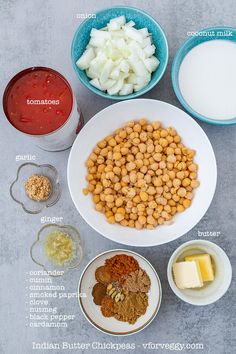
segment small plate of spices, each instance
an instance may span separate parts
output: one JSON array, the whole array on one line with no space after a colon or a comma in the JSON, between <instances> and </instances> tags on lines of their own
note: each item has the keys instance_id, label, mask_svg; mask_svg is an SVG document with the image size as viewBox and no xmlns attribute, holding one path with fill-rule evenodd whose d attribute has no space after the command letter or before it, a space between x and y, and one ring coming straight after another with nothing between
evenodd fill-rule
<instances>
[{"instance_id":1,"label":"small plate of spices","mask_svg":"<svg viewBox=\"0 0 236 354\"><path fill-rule=\"evenodd\" d=\"M120 249L105 252L95 257L87 266L83 272L80 279L78 289L80 306L84 315L90 323L102 332L113 335L130 335L139 332L149 325L156 315L160 306L162 293L160 280L153 266L142 256L134 252L126 250Z\"/></svg>"}]
</instances>

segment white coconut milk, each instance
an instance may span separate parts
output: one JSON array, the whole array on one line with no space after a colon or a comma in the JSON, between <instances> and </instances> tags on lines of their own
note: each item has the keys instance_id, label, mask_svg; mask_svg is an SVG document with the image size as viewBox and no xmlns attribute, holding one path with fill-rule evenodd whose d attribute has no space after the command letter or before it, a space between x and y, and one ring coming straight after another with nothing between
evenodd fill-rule
<instances>
[{"instance_id":1,"label":"white coconut milk","mask_svg":"<svg viewBox=\"0 0 236 354\"><path fill-rule=\"evenodd\" d=\"M228 40L210 40L195 47L187 54L181 64L179 72L179 87L183 97L190 107L195 111L206 117L219 120L228 120L236 117L236 43Z\"/></svg>"}]
</instances>

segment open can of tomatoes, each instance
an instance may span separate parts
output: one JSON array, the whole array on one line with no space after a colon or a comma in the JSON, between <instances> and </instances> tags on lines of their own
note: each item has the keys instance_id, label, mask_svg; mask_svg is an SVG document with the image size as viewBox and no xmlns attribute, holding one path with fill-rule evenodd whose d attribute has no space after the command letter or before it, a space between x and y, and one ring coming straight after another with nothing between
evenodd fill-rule
<instances>
[{"instance_id":1,"label":"open can of tomatoes","mask_svg":"<svg viewBox=\"0 0 236 354\"><path fill-rule=\"evenodd\" d=\"M27 135L41 148L48 151L60 151L69 148L72 144L83 125L83 118L70 85L66 79L58 72L50 68L42 67L31 67L20 72L11 79L4 92L3 99L3 108L8 121L19 131Z\"/></svg>"}]
</instances>

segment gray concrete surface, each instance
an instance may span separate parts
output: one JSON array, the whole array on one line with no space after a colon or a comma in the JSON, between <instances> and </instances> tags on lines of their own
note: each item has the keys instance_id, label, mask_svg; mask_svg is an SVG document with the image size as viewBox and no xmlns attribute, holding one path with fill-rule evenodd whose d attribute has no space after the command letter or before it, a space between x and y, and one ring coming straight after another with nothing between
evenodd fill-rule
<instances>
[{"instance_id":1,"label":"gray concrete surface","mask_svg":"<svg viewBox=\"0 0 236 354\"><path fill-rule=\"evenodd\" d=\"M176 241L158 247L134 249L147 258L156 268L161 280L163 289L163 300L159 314L152 324L141 333L125 338L110 337L99 332L88 323L81 313L76 299L68 300L55 300L52 306L58 306L59 312L76 315L75 320L66 328L29 328L26 317L28 313L27 300L27 277L26 273L37 268L30 259L29 250L38 230L41 226L40 216L63 216L64 222L74 225L80 229L85 255L81 267L53 284L65 284L67 292L75 292L81 271L88 261L100 252L121 246L104 238L89 227L76 211L69 194L66 178L66 169L69 152L51 153L42 151L30 143L9 125L1 109L1 134L0 141L1 159L0 206L1 210L0 263L0 354L28 354L36 352L47 353L51 351L49 350L32 350L32 342L42 343L47 342L60 343L64 341L86 343L100 342L115 343L136 343L136 349L128 352L142 353L154 351L142 349L142 343L199 343L204 345L204 350L182 350L183 353L196 352L215 354L230 354L236 351L235 332L235 279L226 295L216 303L205 307L194 307L183 302L174 295L168 285L166 274L167 262L173 251L183 242L198 238L198 231L220 231L221 235L217 238L211 237L206 238L222 246L229 256L234 270L236 250L235 245L235 210L236 142L235 127L219 127L200 123L212 143L216 156L218 167L218 178L217 189L212 203L207 213L194 229ZM92 0L88 1L76 0L65 1L61 0L0 0L0 40L1 94L9 79L17 72L24 68L36 65L53 67L66 76L71 83L78 98L86 121L103 108L112 103L91 93L80 84L72 68L70 60L70 46L73 35L81 20L76 18L77 13L92 13L105 7L117 4L116 0ZM231 26L235 26L236 10L236 2L232 0L221 1L217 0L196 1L192 0L126 0L118 3L140 7L153 15L164 28L169 42L170 56L167 70L159 85L145 96L169 102L179 107L171 85L170 70L173 57L177 49L187 37L187 32L219 24ZM16 204L10 198L8 190L20 163L14 160L17 154L36 154L38 163L53 163L59 171L63 190L61 199L58 204L40 215L28 215ZM72 352L85 353L115 353L117 350L93 350L90 346L89 350L51 350L53 353L68 353ZM158 349L160 353L171 352L167 349Z\"/></svg>"}]
</instances>

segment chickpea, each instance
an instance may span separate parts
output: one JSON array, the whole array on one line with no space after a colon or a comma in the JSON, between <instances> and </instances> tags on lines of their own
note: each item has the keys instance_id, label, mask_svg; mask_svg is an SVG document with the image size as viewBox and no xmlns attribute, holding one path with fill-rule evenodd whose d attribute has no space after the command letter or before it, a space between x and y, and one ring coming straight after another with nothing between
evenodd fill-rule
<instances>
[{"instance_id":1,"label":"chickpea","mask_svg":"<svg viewBox=\"0 0 236 354\"><path fill-rule=\"evenodd\" d=\"M164 191L163 187L156 187L156 191L157 195L162 195L163 191Z\"/></svg>"},{"instance_id":2,"label":"chickpea","mask_svg":"<svg viewBox=\"0 0 236 354\"><path fill-rule=\"evenodd\" d=\"M168 144L168 140L164 138L160 138L159 142L162 147L167 147L169 143Z\"/></svg>"},{"instance_id":3,"label":"chickpea","mask_svg":"<svg viewBox=\"0 0 236 354\"><path fill-rule=\"evenodd\" d=\"M197 188L200 184L201 183L197 180L192 180L191 183L191 187L193 188Z\"/></svg>"},{"instance_id":4,"label":"chickpea","mask_svg":"<svg viewBox=\"0 0 236 354\"><path fill-rule=\"evenodd\" d=\"M178 187L181 185L181 180L177 178L176 177L173 181L173 186L177 188Z\"/></svg>"},{"instance_id":5,"label":"chickpea","mask_svg":"<svg viewBox=\"0 0 236 354\"><path fill-rule=\"evenodd\" d=\"M144 201L144 202L148 200L148 194L145 192L140 192L140 195L139 195L142 201Z\"/></svg>"},{"instance_id":6,"label":"chickpea","mask_svg":"<svg viewBox=\"0 0 236 354\"><path fill-rule=\"evenodd\" d=\"M178 202L180 200L180 196L176 194L175 193L172 197L175 202Z\"/></svg>"},{"instance_id":7,"label":"chickpea","mask_svg":"<svg viewBox=\"0 0 236 354\"><path fill-rule=\"evenodd\" d=\"M161 225L165 222L165 219L163 217L159 217L158 220L158 224Z\"/></svg>"},{"instance_id":8,"label":"chickpea","mask_svg":"<svg viewBox=\"0 0 236 354\"><path fill-rule=\"evenodd\" d=\"M147 139L148 137L146 132L141 132L140 135L140 140L143 142L147 141Z\"/></svg>"},{"instance_id":9,"label":"chickpea","mask_svg":"<svg viewBox=\"0 0 236 354\"><path fill-rule=\"evenodd\" d=\"M127 171L131 171L135 169L136 168L136 164L135 163L131 161L132 162L127 163L126 166Z\"/></svg>"},{"instance_id":10,"label":"chickpea","mask_svg":"<svg viewBox=\"0 0 236 354\"><path fill-rule=\"evenodd\" d=\"M153 225L157 224L156 223L156 220L155 219L152 215L148 215L147 218L147 223Z\"/></svg>"},{"instance_id":11,"label":"chickpea","mask_svg":"<svg viewBox=\"0 0 236 354\"><path fill-rule=\"evenodd\" d=\"M198 168L197 164L193 163L189 165L188 168L190 172L196 172Z\"/></svg>"},{"instance_id":12,"label":"chickpea","mask_svg":"<svg viewBox=\"0 0 236 354\"><path fill-rule=\"evenodd\" d=\"M158 168L158 163L152 163L150 166L151 170L156 171ZM152 172L151 174L153 174Z\"/></svg>"},{"instance_id":13,"label":"chickpea","mask_svg":"<svg viewBox=\"0 0 236 354\"><path fill-rule=\"evenodd\" d=\"M101 193L103 189L102 185L98 184L99 185L96 185L94 192L94 194L100 194Z\"/></svg>"},{"instance_id":14,"label":"chickpea","mask_svg":"<svg viewBox=\"0 0 236 354\"><path fill-rule=\"evenodd\" d=\"M163 149L161 145L157 144L156 144L155 148L155 152L160 153L164 150Z\"/></svg>"},{"instance_id":15,"label":"chickpea","mask_svg":"<svg viewBox=\"0 0 236 354\"><path fill-rule=\"evenodd\" d=\"M148 174L147 173L144 177L145 182L149 184L151 181L151 176Z\"/></svg>"},{"instance_id":16,"label":"chickpea","mask_svg":"<svg viewBox=\"0 0 236 354\"><path fill-rule=\"evenodd\" d=\"M173 142L174 140L175 139L171 136L169 134L166 138L166 140L167 140L169 144Z\"/></svg>"},{"instance_id":17,"label":"chickpea","mask_svg":"<svg viewBox=\"0 0 236 354\"><path fill-rule=\"evenodd\" d=\"M105 200L107 203L111 203L114 202L114 196L112 195L106 195Z\"/></svg>"},{"instance_id":18,"label":"chickpea","mask_svg":"<svg viewBox=\"0 0 236 354\"><path fill-rule=\"evenodd\" d=\"M150 175L151 177L155 176L155 170L154 172L153 168L149 170L148 169L147 174ZM151 167L151 166L150 165L150 167Z\"/></svg>"},{"instance_id":19,"label":"chickpea","mask_svg":"<svg viewBox=\"0 0 236 354\"><path fill-rule=\"evenodd\" d=\"M123 213L116 213L115 216L115 221L118 222L122 221L124 218L124 217Z\"/></svg>"},{"instance_id":20,"label":"chickpea","mask_svg":"<svg viewBox=\"0 0 236 354\"><path fill-rule=\"evenodd\" d=\"M157 197L156 200L157 204L159 204L165 206L167 203L167 199L163 197Z\"/></svg>"},{"instance_id":21,"label":"chickpea","mask_svg":"<svg viewBox=\"0 0 236 354\"><path fill-rule=\"evenodd\" d=\"M183 188L184 187L186 187L190 185L191 184L191 180L188 178L184 178L182 181Z\"/></svg>"},{"instance_id":22,"label":"chickpea","mask_svg":"<svg viewBox=\"0 0 236 354\"><path fill-rule=\"evenodd\" d=\"M132 228L135 226L134 221L130 219L128 222L128 226Z\"/></svg>"},{"instance_id":23,"label":"chickpea","mask_svg":"<svg viewBox=\"0 0 236 354\"><path fill-rule=\"evenodd\" d=\"M158 205L157 208L156 208L158 213L161 214L162 210L163 212L164 206L162 205Z\"/></svg>"},{"instance_id":24,"label":"chickpea","mask_svg":"<svg viewBox=\"0 0 236 354\"><path fill-rule=\"evenodd\" d=\"M183 178L184 180L185 175L183 171L180 171L176 173L176 177L182 180Z\"/></svg>"},{"instance_id":25,"label":"chickpea","mask_svg":"<svg viewBox=\"0 0 236 354\"><path fill-rule=\"evenodd\" d=\"M141 188L145 186L146 184L146 183L143 179L139 179L136 183L136 186L139 188Z\"/></svg>"},{"instance_id":26,"label":"chickpea","mask_svg":"<svg viewBox=\"0 0 236 354\"><path fill-rule=\"evenodd\" d=\"M124 219L122 220L121 220L120 224L123 226L127 226L128 225L128 221Z\"/></svg>"},{"instance_id":27,"label":"chickpea","mask_svg":"<svg viewBox=\"0 0 236 354\"><path fill-rule=\"evenodd\" d=\"M82 190L84 195L88 195L89 191L88 188L83 188L83 190Z\"/></svg>"},{"instance_id":28,"label":"chickpea","mask_svg":"<svg viewBox=\"0 0 236 354\"><path fill-rule=\"evenodd\" d=\"M186 194L185 198L191 200L193 196L191 192L192 191L188 191ZM188 188L188 187L187 186L187 188Z\"/></svg>"},{"instance_id":29,"label":"chickpea","mask_svg":"<svg viewBox=\"0 0 236 354\"><path fill-rule=\"evenodd\" d=\"M89 192L93 192L95 190L95 186L90 183L88 187Z\"/></svg>"},{"instance_id":30,"label":"chickpea","mask_svg":"<svg viewBox=\"0 0 236 354\"><path fill-rule=\"evenodd\" d=\"M183 204L184 208L188 208L191 204L191 200L187 199L184 199Z\"/></svg>"},{"instance_id":31,"label":"chickpea","mask_svg":"<svg viewBox=\"0 0 236 354\"><path fill-rule=\"evenodd\" d=\"M160 162L162 159L162 154L157 152L157 153L154 154L153 157L155 161Z\"/></svg>"},{"instance_id":32,"label":"chickpea","mask_svg":"<svg viewBox=\"0 0 236 354\"><path fill-rule=\"evenodd\" d=\"M156 141L157 140L160 138L160 132L157 130L156 129L153 133L153 137Z\"/></svg>"},{"instance_id":33,"label":"chickpea","mask_svg":"<svg viewBox=\"0 0 236 354\"><path fill-rule=\"evenodd\" d=\"M153 186L149 186L151 187L148 187L147 192L149 195L155 195L156 194L156 190Z\"/></svg>"},{"instance_id":34,"label":"chickpea","mask_svg":"<svg viewBox=\"0 0 236 354\"><path fill-rule=\"evenodd\" d=\"M135 221L135 228L139 230L142 229L143 225L138 221Z\"/></svg>"},{"instance_id":35,"label":"chickpea","mask_svg":"<svg viewBox=\"0 0 236 354\"><path fill-rule=\"evenodd\" d=\"M181 142L181 138L172 127L162 128L160 122L154 122L150 124L145 119L141 119L137 122L131 121L123 128L118 129L112 134L106 137L98 143L86 161L88 187L83 189L84 194L92 193L92 197L97 211L103 212L110 224L119 223L123 226L134 227L138 229L146 228L151 230L158 225L169 222L177 212L181 212L190 206L193 196L192 191L200 185L197 176L198 165L194 161L195 151L186 147Z\"/></svg>"},{"instance_id":36,"label":"chickpea","mask_svg":"<svg viewBox=\"0 0 236 354\"><path fill-rule=\"evenodd\" d=\"M137 204L137 210L140 212L144 212L145 210L145 204L141 203Z\"/></svg>"},{"instance_id":37,"label":"chickpea","mask_svg":"<svg viewBox=\"0 0 236 354\"><path fill-rule=\"evenodd\" d=\"M102 203L97 203L95 206L96 210L98 211L102 211L103 210L103 206Z\"/></svg>"},{"instance_id":38,"label":"chickpea","mask_svg":"<svg viewBox=\"0 0 236 354\"><path fill-rule=\"evenodd\" d=\"M147 151L147 147L146 144L142 143L141 142L138 146L139 150L141 153L145 153Z\"/></svg>"},{"instance_id":39,"label":"chickpea","mask_svg":"<svg viewBox=\"0 0 236 354\"><path fill-rule=\"evenodd\" d=\"M147 174L147 169L148 171L147 166L142 166L140 169L141 172L145 174L146 172Z\"/></svg>"},{"instance_id":40,"label":"chickpea","mask_svg":"<svg viewBox=\"0 0 236 354\"><path fill-rule=\"evenodd\" d=\"M178 204L177 207L177 211L179 212L183 212L184 210L184 206L180 204Z\"/></svg>"},{"instance_id":41,"label":"chickpea","mask_svg":"<svg viewBox=\"0 0 236 354\"><path fill-rule=\"evenodd\" d=\"M164 210L169 213L171 213L171 206L168 204L164 206ZM174 202L172 200L172 199L170 201Z\"/></svg>"},{"instance_id":42,"label":"chickpea","mask_svg":"<svg viewBox=\"0 0 236 354\"><path fill-rule=\"evenodd\" d=\"M108 217L107 220L109 224L115 224L116 221L114 216L112 215Z\"/></svg>"},{"instance_id":43,"label":"chickpea","mask_svg":"<svg viewBox=\"0 0 236 354\"><path fill-rule=\"evenodd\" d=\"M179 143L181 140L180 136L176 135L175 137L174 135L174 141L175 143Z\"/></svg>"},{"instance_id":44,"label":"chickpea","mask_svg":"<svg viewBox=\"0 0 236 354\"><path fill-rule=\"evenodd\" d=\"M140 216L138 217L138 221L141 225L145 225L146 221L146 217L144 216Z\"/></svg>"},{"instance_id":45,"label":"chickpea","mask_svg":"<svg viewBox=\"0 0 236 354\"><path fill-rule=\"evenodd\" d=\"M165 169L166 167L166 163L164 161L160 161L159 166L160 169Z\"/></svg>"},{"instance_id":46,"label":"chickpea","mask_svg":"<svg viewBox=\"0 0 236 354\"><path fill-rule=\"evenodd\" d=\"M129 188L127 193L127 197L132 199L136 194L136 192L135 188Z\"/></svg>"},{"instance_id":47,"label":"chickpea","mask_svg":"<svg viewBox=\"0 0 236 354\"><path fill-rule=\"evenodd\" d=\"M115 205L118 207L120 207L123 203L123 198L122 197L118 197L115 201Z\"/></svg>"},{"instance_id":48,"label":"chickpea","mask_svg":"<svg viewBox=\"0 0 236 354\"><path fill-rule=\"evenodd\" d=\"M176 161L176 156L173 154L171 154L167 156L167 162L171 163L175 163Z\"/></svg>"},{"instance_id":49,"label":"chickpea","mask_svg":"<svg viewBox=\"0 0 236 354\"><path fill-rule=\"evenodd\" d=\"M168 174L166 172L162 177L162 181L164 182L168 182L170 178Z\"/></svg>"},{"instance_id":50,"label":"chickpea","mask_svg":"<svg viewBox=\"0 0 236 354\"><path fill-rule=\"evenodd\" d=\"M149 153L153 153L155 149L155 148L153 144L149 144L148 146L147 144L147 152Z\"/></svg>"},{"instance_id":51,"label":"chickpea","mask_svg":"<svg viewBox=\"0 0 236 354\"><path fill-rule=\"evenodd\" d=\"M160 136L164 138L168 136L168 131L164 129L162 129L160 133Z\"/></svg>"},{"instance_id":52,"label":"chickpea","mask_svg":"<svg viewBox=\"0 0 236 354\"><path fill-rule=\"evenodd\" d=\"M162 211L161 216L162 217L167 220L168 220L172 217L169 215L170 214L165 211Z\"/></svg>"},{"instance_id":53,"label":"chickpea","mask_svg":"<svg viewBox=\"0 0 236 354\"><path fill-rule=\"evenodd\" d=\"M181 187L181 188L178 189L177 194L179 197L185 197L187 192L186 189Z\"/></svg>"},{"instance_id":54,"label":"chickpea","mask_svg":"<svg viewBox=\"0 0 236 354\"><path fill-rule=\"evenodd\" d=\"M161 125L162 124L158 121L155 122L154 121L152 125L155 130L156 130L160 129Z\"/></svg>"}]
</instances>

